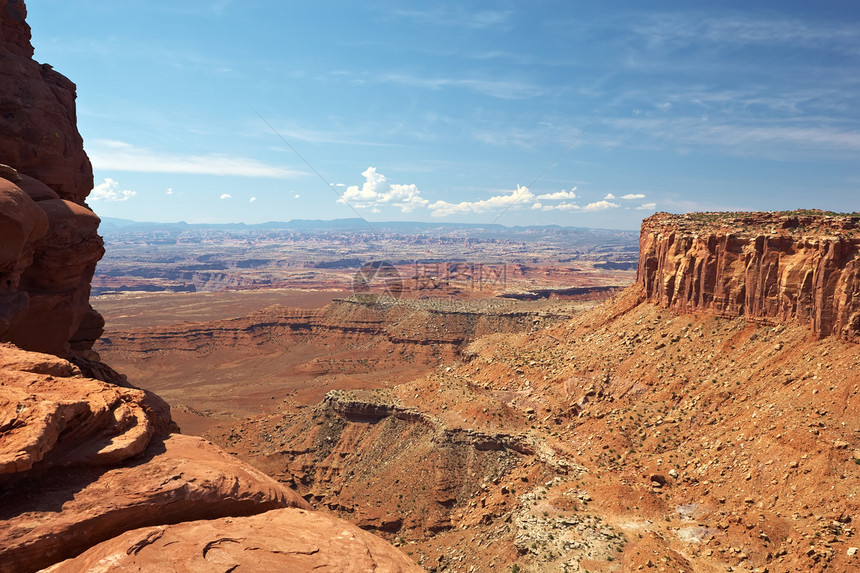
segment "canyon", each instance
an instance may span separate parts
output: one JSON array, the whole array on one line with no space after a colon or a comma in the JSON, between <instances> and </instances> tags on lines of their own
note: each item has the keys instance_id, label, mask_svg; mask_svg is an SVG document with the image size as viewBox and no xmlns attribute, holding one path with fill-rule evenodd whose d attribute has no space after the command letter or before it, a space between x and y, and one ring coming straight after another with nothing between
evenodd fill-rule
<instances>
[{"instance_id":1,"label":"canyon","mask_svg":"<svg viewBox=\"0 0 860 573\"><path fill-rule=\"evenodd\" d=\"M643 222L641 259L635 284L603 301L518 301L502 298L440 302L406 298L383 308L353 295L316 310L272 306L239 318L139 326L149 296L163 304L167 295L137 294L135 302L105 297L108 323L115 312L124 329L95 346L106 362L120 365L133 382L167 396L182 423L301 495L313 507L336 515L392 542L428 571L597 571L850 570L855 564L860 422L858 416L860 349L850 331L831 329L827 335L796 314L763 314L756 299L732 309L693 303L711 295L688 296L684 305L659 299L658 283L717 285L699 280L704 265L687 262L695 248L662 248L655 229L679 245L688 234L704 245L719 245L718 236L732 235L733 252L750 254L718 276L738 292L747 292L749 276L802 277L824 268L823 284L835 283L848 305L857 304L851 289L856 250L822 266L816 257L800 257L801 247L835 240L856 245L857 215L805 214L803 231L792 245L795 213L745 214L703 213L684 215L659 214ZM161 356L180 351L195 367L206 392L182 386L182 374L163 384ZM253 348L260 336L288 336L244 363L229 348ZM783 246L770 249L765 274L755 254L767 243ZM793 292L792 282L780 278L784 294ZM751 228L750 219L768 222L766 227ZM269 354L282 368L265 367ZM174 294L175 300L193 300L191 294ZM250 398L242 408L237 388ZM221 402L205 393L227 393ZM222 355L213 368L201 364ZM727 256L714 248L713 260Z\"/></svg>"},{"instance_id":2,"label":"canyon","mask_svg":"<svg viewBox=\"0 0 860 573\"><path fill-rule=\"evenodd\" d=\"M93 174L76 127L74 84L33 57L23 1L0 0L0 382L0 571L202 570L206 571L276 570L481 572L486 571L850 571L860 567L856 524L860 517L860 215L820 212L658 214L643 220L635 262L625 235L600 235L606 249L568 253L556 243L521 245L505 281L474 289L474 267L441 266L438 260L413 263L434 244L447 265L466 241L436 237L413 240L401 229L382 241L340 231L298 236L288 248L295 262L268 255L284 236L216 230L125 229L107 240L108 249L126 250L97 275L96 264L105 251L98 217L86 204ZM392 258L399 282L362 283L382 245L404 256ZM164 247L136 265L137 254L159 234L167 237ZM237 245L251 236L256 243L244 256ZM89 298L94 283L103 296Z\"/></svg>"}]
</instances>

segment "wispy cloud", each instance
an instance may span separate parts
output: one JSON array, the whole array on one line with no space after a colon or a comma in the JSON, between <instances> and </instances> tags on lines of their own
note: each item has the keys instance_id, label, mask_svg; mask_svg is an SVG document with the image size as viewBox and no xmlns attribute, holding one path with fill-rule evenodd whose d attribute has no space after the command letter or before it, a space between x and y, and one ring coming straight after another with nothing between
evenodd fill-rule
<instances>
[{"instance_id":1,"label":"wispy cloud","mask_svg":"<svg viewBox=\"0 0 860 573\"><path fill-rule=\"evenodd\" d=\"M136 147L126 142L102 139L93 141L88 145L87 150L94 167L101 170L162 173L176 173L223 176L235 176L288 179L306 175L301 172L267 164L258 160L225 154L191 155L174 154Z\"/></svg>"},{"instance_id":2,"label":"wispy cloud","mask_svg":"<svg viewBox=\"0 0 860 573\"><path fill-rule=\"evenodd\" d=\"M89 200L96 201L101 201L114 202L125 201L136 195L136 192L132 190L120 189L120 185L116 180L109 178L105 178L101 184L96 185L88 197Z\"/></svg>"},{"instance_id":3,"label":"wispy cloud","mask_svg":"<svg viewBox=\"0 0 860 573\"><path fill-rule=\"evenodd\" d=\"M469 11L459 6L438 7L428 10L396 10L391 14L415 21L421 24L445 27L453 27L477 30L492 28L507 28L512 15L512 11L483 10Z\"/></svg>"},{"instance_id":4,"label":"wispy cloud","mask_svg":"<svg viewBox=\"0 0 860 573\"><path fill-rule=\"evenodd\" d=\"M380 130L379 126L363 126L353 131L348 131L344 129L327 130L311 129L293 125L289 126L279 126L276 131L288 141L303 141L316 144L333 144L382 147L391 147L392 144L374 141L368 139L368 133L379 134ZM292 151L283 146L271 148L280 151L286 151L292 154Z\"/></svg>"},{"instance_id":5,"label":"wispy cloud","mask_svg":"<svg viewBox=\"0 0 860 573\"><path fill-rule=\"evenodd\" d=\"M231 199L232 197L230 194L224 193L220 195L220 199L223 200L227 199Z\"/></svg>"},{"instance_id":6,"label":"wispy cloud","mask_svg":"<svg viewBox=\"0 0 860 573\"><path fill-rule=\"evenodd\" d=\"M755 123L725 120L721 121L712 121L706 118L681 117L677 118L610 118L604 120L604 124L622 134L629 146L647 148L659 148L685 146L698 146L710 148L719 148L721 152L732 155L753 156L780 159L789 159L800 154L807 158L824 155L828 157L855 155L860 149L860 130L846 125L810 125L810 119L761 121Z\"/></svg>"},{"instance_id":7,"label":"wispy cloud","mask_svg":"<svg viewBox=\"0 0 860 573\"><path fill-rule=\"evenodd\" d=\"M692 13L662 13L652 15L639 23L633 25L632 29L643 37L651 46L660 45L674 49L695 44L705 44L720 46L736 50L739 45L779 46L802 47L835 51L855 55L860 53L860 30L852 23L816 22L781 17L773 18L751 16L739 14L716 17Z\"/></svg>"},{"instance_id":8,"label":"wispy cloud","mask_svg":"<svg viewBox=\"0 0 860 573\"><path fill-rule=\"evenodd\" d=\"M501 99L524 99L536 97L544 94L546 89L531 82L517 79L501 79L459 78L437 77L425 77L401 73L390 73L381 75L376 79L380 82L436 90L446 88L464 89Z\"/></svg>"}]
</instances>

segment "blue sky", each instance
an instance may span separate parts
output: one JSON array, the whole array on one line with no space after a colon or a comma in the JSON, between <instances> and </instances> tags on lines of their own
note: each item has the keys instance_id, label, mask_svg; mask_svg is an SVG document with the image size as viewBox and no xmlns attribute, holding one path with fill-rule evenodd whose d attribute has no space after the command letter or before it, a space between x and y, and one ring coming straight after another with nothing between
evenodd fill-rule
<instances>
[{"instance_id":1,"label":"blue sky","mask_svg":"<svg viewBox=\"0 0 860 573\"><path fill-rule=\"evenodd\" d=\"M653 211L822 209L860 211L860 5L853 2L617 2L531 1L457 2L185 0L29 0L28 9L37 61L49 63L78 84L78 124L94 166L97 187L88 202L100 215L152 221L241 222L362 216L368 219L562 225L634 229Z\"/></svg>"}]
</instances>

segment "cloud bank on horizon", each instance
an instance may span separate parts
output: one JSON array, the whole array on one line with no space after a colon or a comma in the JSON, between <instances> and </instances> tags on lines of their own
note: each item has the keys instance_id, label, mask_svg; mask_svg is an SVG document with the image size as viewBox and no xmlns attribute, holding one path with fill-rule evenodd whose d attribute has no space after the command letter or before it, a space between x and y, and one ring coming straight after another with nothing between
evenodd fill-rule
<instances>
[{"instance_id":1,"label":"cloud bank on horizon","mask_svg":"<svg viewBox=\"0 0 860 573\"><path fill-rule=\"evenodd\" d=\"M572 211L582 211L586 212L621 208L620 204L607 200L616 198L611 192L602 200L591 202L583 206L566 200L577 199L574 187L569 191L562 190L557 192L536 195L526 187L518 185L509 192L501 192L485 199L455 202L441 200L431 201L423 197L416 184L391 184L387 177L377 171L375 167L370 167L361 174L365 179L363 186L353 185L348 187L338 200L339 203L349 205L356 209L366 209L373 213L380 213L383 206L391 206L397 208L402 213L413 213L421 209L426 209L431 217L445 217L457 214L503 213L509 210ZM631 207L638 210L654 210L656 203L643 203ZM627 200L645 199L645 194L627 194L620 198Z\"/></svg>"},{"instance_id":2,"label":"cloud bank on horizon","mask_svg":"<svg viewBox=\"0 0 860 573\"><path fill-rule=\"evenodd\" d=\"M155 220L260 222L274 219L351 217L354 210L371 219L415 219L636 228L651 211L821 209L857 211L860 203L860 89L860 10L851 3L727 2L712 6L667 0L649 8L632 0L605 5L576 5L559 0L526 5L515 2L414 3L407 8L380 0L365 2L179 4L162 0L102 4L76 0L44 0L28 6L37 60L49 63L78 84L78 123L99 182L90 197L106 216Z\"/></svg>"}]
</instances>

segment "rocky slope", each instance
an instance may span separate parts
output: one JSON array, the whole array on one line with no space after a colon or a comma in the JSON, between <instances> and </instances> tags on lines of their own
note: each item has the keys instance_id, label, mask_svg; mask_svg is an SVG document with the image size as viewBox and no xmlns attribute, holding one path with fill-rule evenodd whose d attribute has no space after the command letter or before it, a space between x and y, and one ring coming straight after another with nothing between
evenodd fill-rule
<instances>
[{"instance_id":1,"label":"rocky slope","mask_svg":"<svg viewBox=\"0 0 860 573\"><path fill-rule=\"evenodd\" d=\"M748 570L790 571L849 570L859 565L854 524L860 517L860 421L855 414L860 407L859 346L836 337L818 338L803 325L768 325L700 313L681 313L644 302L644 290L638 284L621 296L567 322L532 333L488 335L471 344L463 361L442 367L425 377L384 390L333 392L315 408L249 419L212 439L282 481L295 486L309 501L392 540L430 571L499 571L516 565L523 571L618 571L641 570L703 571Z\"/></svg>"},{"instance_id":2,"label":"rocky slope","mask_svg":"<svg viewBox=\"0 0 860 573\"><path fill-rule=\"evenodd\" d=\"M809 325L818 336L836 335L855 340L860 336L860 214L840 215L810 211L786 213L697 213L685 215L656 214L643 221L637 281L644 287L647 299L661 306L687 312L702 310L726 316L740 316L773 324L799 323Z\"/></svg>"},{"instance_id":3,"label":"rocky slope","mask_svg":"<svg viewBox=\"0 0 860 573\"><path fill-rule=\"evenodd\" d=\"M0 162L0 332L0 340L14 342L24 348L66 356L71 349L87 350L101 333L101 320L88 304L91 280L97 263L104 251L102 239L97 233L99 219L83 202L93 186L92 169L76 126L75 85L48 65L33 61L29 26L25 23L26 9L22 1L2 0L0 6Z\"/></svg>"},{"instance_id":4,"label":"rocky slope","mask_svg":"<svg viewBox=\"0 0 860 573\"><path fill-rule=\"evenodd\" d=\"M160 572L165 571L179 571L219 573L233 571L280 571L289 572L310 571L345 573L420 571L405 555L394 551L388 543L352 525L329 515L297 509L283 509L252 516L216 519L137 529L95 546L78 557L58 564L44 571L54 573L78 573L82 571L102 571L108 563L111 569Z\"/></svg>"},{"instance_id":5,"label":"rocky slope","mask_svg":"<svg viewBox=\"0 0 860 573\"><path fill-rule=\"evenodd\" d=\"M297 488L305 499L392 540L429 571L625 571L636 570L707 571L847 571L860 567L855 524L860 517L860 375L860 350L851 331L834 327L826 337L818 322L801 320L796 313L766 315L745 309L770 308L754 297L731 313L710 307L665 305L649 287L659 281L646 278L616 298L568 320L524 333L489 334L472 342L458 359L414 380L385 389L334 391L315 407L254 417L210 437L279 480ZM762 271L753 240L731 248L748 255L735 282L763 275L782 277L783 297L790 291L788 276L813 275L825 285L837 284L837 307L857 308L858 296L852 289L853 256L825 258L830 247L808 257L797 244L784 251L764 250L768 271ZM802 223L804 245L851 244L853 217L821 217ZM656 220L663 220L662 236L686 237L692 224L679 216L675 232L664 215L646 223L642 242L650 253ZM688 261L670 278L677 284L692 284L701 266ZM781 216L725 214L720 220L775 221ZM728 237L761 232L750 226L723 229ZM792 254L798 255L790 271L782 271ZM745 292L752 287L726 282ZM829 300L822 292L814 300Z\"/></svg>"}]
</instances>

